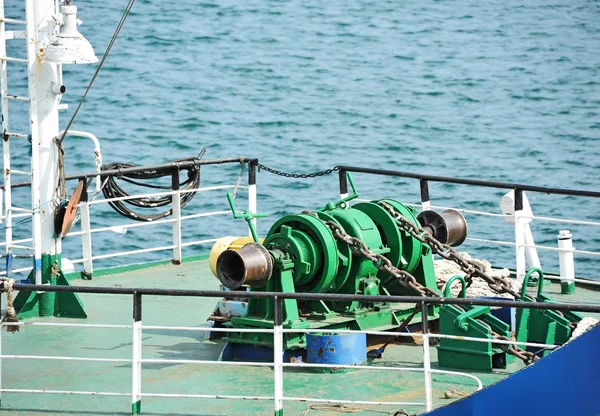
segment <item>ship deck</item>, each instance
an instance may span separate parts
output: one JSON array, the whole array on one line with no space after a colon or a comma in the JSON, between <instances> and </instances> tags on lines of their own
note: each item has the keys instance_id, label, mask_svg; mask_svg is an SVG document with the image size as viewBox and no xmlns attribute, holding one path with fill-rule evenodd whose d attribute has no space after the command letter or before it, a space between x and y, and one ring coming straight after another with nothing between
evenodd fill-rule
<instances>
[{"instance_id":1,"label":"ship deck","mask_svg":"<svg viewBox=\"0 0 600 416\"><path fill-rule=\"evenodd\" d=\"M0 414L25 415L131 415L131 362L99 362L35 359L3 359L2 364L2 389L66 390L126 393L121 396L100 396L2 392ZM362 370L333 374L286 368L284 372L285 396L336 399L424 402L423 372L370 371ZM273 371L271 367L244 367L228 365L196 364L144 363L142 373L142 393L273 396ZM132 356L132 329L109 328L61 327L26 325L18 333L2 333L2 355L12 355L103 358L129 360ZM218 290L219 284L209 271L208 260L200 259L179 265L161 264L150 267L117 269L92 280L71 280L72 285L112 287L131 287ZM273 401L154 397L144 397L142 401L142 415L259 415L273 413ZM144 329L143 338L143 359L217 360L224 346L224 341L207 341L202 332ZM145 296L143 300L143 325L208 327L207 318L215 307L215 298ZM128 295L81 293L80 296L89 317L85 320L54 318L36 318L27 322L45 322L132 325L132 296ZM422 346L411 344L397 344L389 347L375 365L393 367L423 367ZM453 389L470 393L476 390L476 383L471 379L453 375L433 374L434 407L442 406L458 398L444 399L444 391ZM486 387L523 367L520 361L492 373L469 372L481 380ZM284 402L285 415L304 415L309 402ZM578 288L576 294L568 296L568 302L591 302L594 291ZM399 406L361 406L364 410L354 414L374 414L366 409L395 413ZM545 287L545 293L556 300L566 300L560 294L560 286L554 283ZM327 415L344 414L335 410L309 410L308 415ZM408 413L424 412L424 406L402 406ZM436 348L430 347L432 368L438 368Z\"/></svg>"}]
</instances>

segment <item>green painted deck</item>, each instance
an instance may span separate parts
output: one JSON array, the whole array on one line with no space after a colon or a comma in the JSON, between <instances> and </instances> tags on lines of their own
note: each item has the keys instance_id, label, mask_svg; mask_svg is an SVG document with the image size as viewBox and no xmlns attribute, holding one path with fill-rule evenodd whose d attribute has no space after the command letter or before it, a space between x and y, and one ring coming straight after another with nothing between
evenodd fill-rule
<instances>
[{"instance_id":1,"label":"green painted deck","mask_svg":"<svg viewBox=\"0 0 600 416\"><path fill-rule=\"evenodd\" d=\"M2 388L93 391L128 393L123 397L88 396L28 393L2 393L0 414L25 415L131 415L131 363L124 363L15 359L5 359L2 363ZM297 369L284 369L284 388L285 396L338 399L425 402L422 372L404 372L359 370L337 374L315 373ZM273 370L269 367L249 367L194 364L144 364L142 372L142 393L218 394L273 396ZM59 327L25 326L17 333L2 333L2 354L7 355L37 355L132 359L132 329L63 328ZM72 285L115 287L139 287L218 290L218 281L210 273L207 259L176 265L167 264L98 277L91 281L73 280ZM142 415L273 415L273 402L184 398L142 398ZM143 330L143 359L184 359L217 360L224 343L204 341L202 331ZM143 325L207 326L207 318L213 310L216 299L143 296ZM89 318L85 320L47 318L31 321L132 325L132 295L80 294ZM389 347L377 366L422 367L422 346L401 344ZM447 375L433 374L434 407L450 403L444 396L444 390L457 389L469 393L475 390L477 384L471 379ZM512 365L507 370L490 373L472 373L488 385L523 367L520 362ZM300 415L306 410L308 403L285 401L284 415ZM589 301L593 292L578 288L577 293L568 297L569 302ZM369 409L384 411L398 411L398 406L360 406ZM544 292L558 299L559 285L553 284ZM307 414L329 416L338 412L312 410ZM431 347L432 367L438 369L436 349ZM416 413L424 411L424 407L404 406L405 410ZM374 414L369 411L354 414Z\"/></svg>"}]
</instances>

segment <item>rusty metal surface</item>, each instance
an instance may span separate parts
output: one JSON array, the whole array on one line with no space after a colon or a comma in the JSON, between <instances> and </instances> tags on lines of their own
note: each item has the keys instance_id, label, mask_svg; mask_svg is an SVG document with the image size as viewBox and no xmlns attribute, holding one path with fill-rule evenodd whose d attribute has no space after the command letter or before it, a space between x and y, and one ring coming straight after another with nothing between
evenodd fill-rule
<instances>
[{"instance_id":1,"label":"rusty metal surface","mask_svg":"<svg viewBox=\"0 0 600 416\"><path fill-rule=\"evenodd\" d=\"M258 243L251 242L245 245L239 250L225 250L219 257L217 261L217 275L222 284L230 289L238 289L243 285L247 285L251 287L261 287L265 285L272 275L274 266L272 256L265 247Z\"/></svg>"},{"instance_id":2,"label":"rusty metal surface","mask_svg":"<svg viewBox=\"0 0 600 416\"><path fill-rule=\"evenodd\" d=\"M61 234L63 238L68 234L77 214L77 210L85 184L84 180L80 180L77 185L70 199L65 212L61 230Z\"/></svg>"}]
</instances>

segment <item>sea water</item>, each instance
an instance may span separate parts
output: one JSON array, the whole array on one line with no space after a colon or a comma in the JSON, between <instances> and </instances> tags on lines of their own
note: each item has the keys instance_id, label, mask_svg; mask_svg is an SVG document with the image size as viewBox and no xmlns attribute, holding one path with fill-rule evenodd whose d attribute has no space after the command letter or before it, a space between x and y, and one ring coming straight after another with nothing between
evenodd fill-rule
<instances>
[{"instance_id":1,"label":"sea water","mask_svg":"<svg viewBox=\"0 0 600 416\"><path fill-rule=\"evenodd\" d=\"M206 159L237 156L257 157L265 165L288 172L309 173L341 164L553 187L599 190L600 140L600 3L593 1L552 0L547 2L501 1L380 1L254 0L213 2L138 0L71 128L90 131L101 139L104 162L154 164L196 155L206 146ZM279 216L317 208L338 197L337 174L311 180L278 178L263 171L258 174L258 209L271 215L258 223L262 235ZM83 24L80 28L101 58L126 6L126 0L76 1ZM431 183L432 204L499 213L499 201L505 190ZM94 253L171 245L170 223L160 228L130 228L125 235L111 232L94 234ZM600 221L598 200L528 193L534 214ZM358 174L354 176L361 198L392 197L404 202L419 203L418 181ZM597 251L600 247L600 227L536 221L531 226L536 243L555 247L559 229L571 229L576 248ZM245 224L225 216L186 221L184 241L246 233ZM65 127L96 69L96 65L64 65L64 82L68 89L62 101L70 106L61 115L61 128ZM472 238L513 241L513 228L501 218L467 214ZM95 170L91 141L69 138L65 141L67 174ZM462 248L497 265L514 266L514 246L483 246L470 240ZM240 170L236 165L223 169L203 168L204 184L235 183ZM198 194L193 203L205 210L227 210L225 191ZM26 94L26 78L19 66L9 64L9 93ZM112 211L93 206L94 227L125 223ZM27 128L27 105L11 102L11 130ZM597 257L577 256L577 274L597 278ZM26 146L13 143L13 169L29 164ZM22 18L22 1L5 1L6 17ZM557 252L540 252L544 269L557 271ZM80 257L79 239L65 240L65 256ZM135 262L169 257L169 251L136 255ZM211 245L186 247L185 255L206 253ZM21 43L10 41L9 54L22 56ZM96 263L107 266L133 261L118 258ZM14 231L30 234L27 223ZM239 191L238 205L244 206L244 191ZM22 207L30 203L24 195Z\"/></svg>"}]
</instances>

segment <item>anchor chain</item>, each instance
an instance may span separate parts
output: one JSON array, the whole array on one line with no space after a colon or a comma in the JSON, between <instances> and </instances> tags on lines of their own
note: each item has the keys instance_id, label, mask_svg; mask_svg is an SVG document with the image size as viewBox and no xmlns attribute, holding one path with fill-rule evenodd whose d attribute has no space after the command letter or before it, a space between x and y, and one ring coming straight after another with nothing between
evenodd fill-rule
<instances>
[{"instance_id":1,"label":"anchor chain","mask_svg":"<svg viewBox=\"0 0 600 416\"><path fill-rule=\"evenodd\" d=\"M380 200L379 205L388 211L397 222L400 229L407 232L415 238L431 247L433 251L448 260L455 261L469 276L471 282L473 276L482 277L491 288L501 293L501 289L519 299L521 295L511 289L510 283L503 278L495 278L488 275L483 271L483 266L470 260L466 260L448 245L442 243L433 237L425 230L410 222L386 203ZM375 253L367 247L363 241L346 233L339 224L332 221L322 221L332 232L334 238L347 244L353 254L370 260L377 269L389 273L402 284L416 291L422 296L435 297L440 296L437 292L420 284L412 274L397 268L385 256ZM540 357L513 344L494 344L503 351L520 359L527 365L537 361ZM486 324L495 339L507 341L511 340L492 331L490 327ZM319 218L315 212L305 210L303 213Z\"/></svg>"},{"instance_id":2,"label":"anchor chain","mask_svg":"<svg viewBox=\"0 0 600 416\"><path fill-rule=\"evenodd\" d=\"M508 293L516 299L521 297L519 293L512 288L510 281L505 278L491 276L486 273L483 265L472 260L466 259L450 246L441 242L433 237L428 231L414 224L399 213L390 205L379 200L378 204L386 210L394 219L397 223L399 229L408 233L414 238L430 247L434 254L438 254L443 258L458 264L462 271L466 273L465 280L467 283L467 287L471 285L473 277L478 277L484 280L492 290L498 293Z\"/></svg>"},{"instance_id":3,"label":"anchor chain","mask_svg":"<svg viewBox=\"0 0 600 416\"><path fill-rule=\"evenodd\" d=\"M526 366L540 359L540 357L533 353L525 350L521 348L514 344L509 344L491 343L496 346L504 352L508 354L512 355L522 360ZM478 318L475 318L476 321L489 330L489 332L494 339L505 341L513 342L513 340L505 336L503 336L493 331L491 326L489 324ZM454 306L464 312L463 308L457 305Z\"/></svg>"},{"instance_id":4,"label":"anchor chain","mask_svg":"<svg viewBox=\"0 0 600 416\"><path fill-rule=\"evenodd\" d=\"M432 250L436 254L447 260L452 261L459 265L462 270L466 274L465 279L468 288L471 285L473 277L478 277L484 280L492 290L498 293L508 293L516 299L522 298L521 294L513 289L508 279L501 277L494 277L486 274L483 265L472 260L463 258L457 251L447 244L442 243L436 239L426 230L417 226L404 217L391 206L383 201L377 203L384 208L396 221L400 229L408 233L421 242L428 245ZM577 322L572 322L568 325L573 329L577 326ZM533 300L530 296L524 295L526 299Z\"/></svg>"},{"instance_id":5,"label":"anchor chain","mask_svg":"<svg viewBox=\"0 0 600 416\"><path fill-rule=\"evenodd\" d=\"M499 348L506 353L514 356L520 359L527 365L531 364L539 360L541 358L534 353L523 349L514 344L494 344ZM514 341L505 336L502 336L494 332L491 332L493 337L496 339L506 341Z\"/></svg>"}]
</instances>

